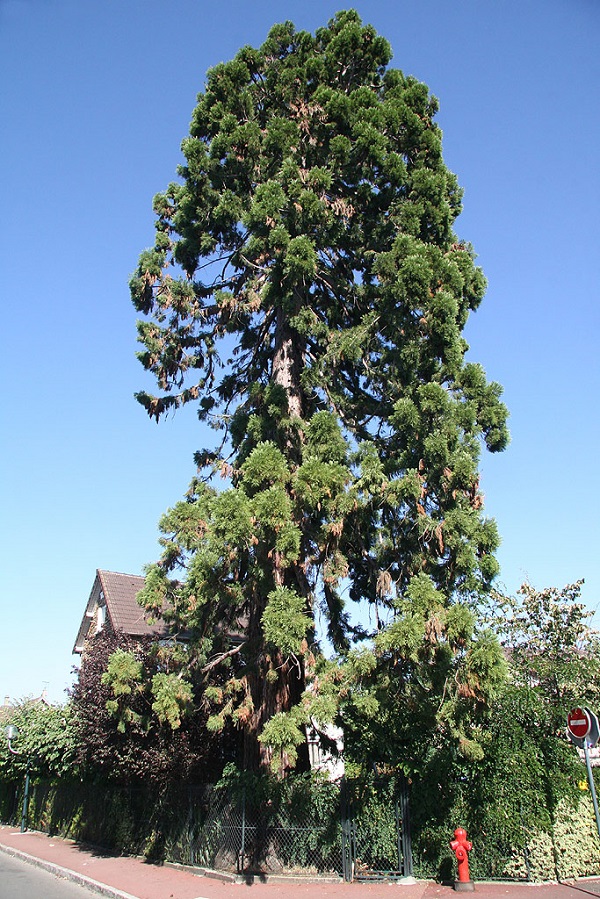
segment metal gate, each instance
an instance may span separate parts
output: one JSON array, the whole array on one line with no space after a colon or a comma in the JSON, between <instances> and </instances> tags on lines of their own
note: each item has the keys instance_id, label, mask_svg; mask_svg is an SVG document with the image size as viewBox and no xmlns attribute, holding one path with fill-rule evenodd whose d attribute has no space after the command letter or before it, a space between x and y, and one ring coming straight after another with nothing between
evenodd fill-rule
<instances>
[{"instance_id":1,"label":"metal gate","mask_svg":"<svg viewBox=\"0 0 600 899\"><path fill-rule=\"evenodd\" d=\"M371 778L362 780L345 780L342 786L342 859L344 881L392 880L413 875L408 794L408 787L405 779L387 778Z\"/></svg>"},{"instance_id":2,"label":"metal gate","mask_svg":"<svg viewBox=\"0 0 600 899\"><path fill-rule=\"evenodd\" d=\"M301 788L310 784L299 779L295 792L292 785L281 784L280 795L272 794L268 800L258 801L244 791L239 795L223 791L215 791L207 814L192 845L191 856L193 864L250 875L291 874L333 875L341 871L341 854L339 808L339 790L337 785L326 782L303 792ZM319 802L315 803L318 794Z\"/></svg>"}]
</instances>

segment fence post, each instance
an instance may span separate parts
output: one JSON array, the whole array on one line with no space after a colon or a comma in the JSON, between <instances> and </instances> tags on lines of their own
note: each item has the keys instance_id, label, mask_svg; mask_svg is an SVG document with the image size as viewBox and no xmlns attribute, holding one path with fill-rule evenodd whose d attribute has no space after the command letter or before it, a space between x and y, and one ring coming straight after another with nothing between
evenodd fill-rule
<instances>
[{"instance_id":1,"label":"fence post","mask_svg":"<svg viewBox=\"0 0 600 899\"><path fill-rule=\"evenodd\" d=\"M352 821L345 816L342 820L342 858L343 878L345 882L353 882L353 858Z\"/></svg>"},{"instance_id":2,"label":"fence post","mask_svg":"<svg viewBox=\"0 0 600 899\"><path fill-rule=\"evenodd\" d=\"M402 816L400 809L402 802L402 796L400 802L396 797L394 801L394 812L396 836L396 843L397 859L396 866L398 871L402 871L404 875L404 849L403 845L404 837L402 822Z\"/></svg>"},{"instance_id":3,"label":"fence post","mask_svg":"<svg viewBox=\"0 0 600 899\"><path fill-rule=\"evenodd\" d=\"M238 873L243 873L244 867L245 845L246 815L246 788L244 785L242 795L242 810L241 833L241 844L238 865Z\"/></svg>"},{"instance_id":4,"label":"fence post","mask_svg":"<svg viewBox=\"0 0 600 899\"><path fill-rule=\"evenodd\" d=\"M352 882L352 843L350 830L351 824L348 813L347 791L345 779L342 779L340 783L340 806L341 828L342 871L342 875L345 882Z\"/></svg>"},{"instance_id":5,"label":"fence post","mask_svg":"<svg viewBox=\"0 0 600 899\"><path fill-rule=\"evenodd\" d=\"M401 786L400 796L401 802L401 826L402 858L403 864L402 869L404 876L413 876L413 870L411 831L409 796L407 781L404 779Z\"/></svg>"}]
</instances>

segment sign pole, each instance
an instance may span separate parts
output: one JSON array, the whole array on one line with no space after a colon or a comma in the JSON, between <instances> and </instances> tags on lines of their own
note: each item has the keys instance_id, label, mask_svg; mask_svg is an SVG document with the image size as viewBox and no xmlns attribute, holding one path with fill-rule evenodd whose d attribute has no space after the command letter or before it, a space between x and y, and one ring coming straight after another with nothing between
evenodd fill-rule
<instances>
[{"instance_id":1,"label":"sign pole","mask_svg":"<svg viewBox=\"0 0 600 899\"><path fill-rule=\"evenodd\" d=\"M591 792L595 816L598 833L600 837L600 815L592 769L590 761L588 745L586 740L584 740L584 752L587 771L589 788Z\"/></svg>"}]
</instances>

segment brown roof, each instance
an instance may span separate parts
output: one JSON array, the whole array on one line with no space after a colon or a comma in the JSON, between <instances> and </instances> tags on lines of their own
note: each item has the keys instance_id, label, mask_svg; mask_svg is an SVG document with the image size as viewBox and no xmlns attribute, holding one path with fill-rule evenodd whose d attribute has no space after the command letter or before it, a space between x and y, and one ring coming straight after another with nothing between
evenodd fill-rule
<instances>
[{"instance_id":1,"label":"brown roof","mask_svg":"<svg viewBox=\"0 0 600 899\"><path fill-rule=\"evenodd\" d=\"M167 625L159 620L152 624L148 624L145 610L138 603L136 597L145 584L145 579L141 576L112 572L98 569L73 650L74 653L81 653L99 605L105 605L108 619L113 629L134 636L143 636L150 635L160 637L166 635L168 631Z\"/></svg>"},{"instance_id":2,"label":"brown roof","mask_svg":"<svg viewBox=\"0 0 600 899\"><path fill-rule=\"evenodd\" d=\"M98 574L104 595L109 616L114 629L133 635L143 635L154 634L165 629L164 624L149 625L146 620L146 614L144 608L138 604L136 597L145 585L145 579L141 576L122 574L98 569Z\"/></svg>"}]
</instances>

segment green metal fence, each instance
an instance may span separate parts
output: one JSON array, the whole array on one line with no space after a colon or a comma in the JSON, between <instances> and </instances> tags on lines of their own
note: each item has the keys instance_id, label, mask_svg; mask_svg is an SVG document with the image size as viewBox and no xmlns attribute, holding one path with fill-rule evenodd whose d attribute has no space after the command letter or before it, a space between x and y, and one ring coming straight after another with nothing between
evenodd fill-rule
<instances>
[{"instance_id":1,"label":"green metal fence","mask_svg":"<svg viewBox=\"0 0 600 899\"><path fill-rule=\"evenodd\" d=\"M342 867L341 838L341 825L339 813L339 788L335 786L327 790L327 814L323 814L323 801L309 809L294 803L293 796L282 796L258 803L246 792L236 796L223 791L214 790L207 815L192 847L192 860L194 864L248 874L281 874L340 875Z\"/></svg>"},{"instance_id":2,"label":"green metal fence","mask_svg":"<svg viewBox=\"0 0 600 899\"><path fill-rule=\"evenodd\" d=\"M61 834L117 852L140 854L155 860L167 860L241 874L260 875L278 874L343 877L349 880L379 877L395 878L411 871L406 795L400 805L397 787L345 781L341 784L297 778L259 795L248 789L227 790L209 786L174 788L162 791L77 782L68 784L39 782L32 785L28 825L52 834ZM3 784L0 789L0 811L4 821L15 822L21 800L19 784Z\"/></svg>"},{"instance_id":3,"label":"green metal fence","mask_svg":"<svg viewBox=\"0 0 600 899\"><path fill-rule=\"evenodd\" d=\"M413 874L411 839L409 814L408 785L404 778L386 777L370 777L343 781L342 786L342 823L343 871L345 880L394 880Z\"/></svg>"}]
</instances>

